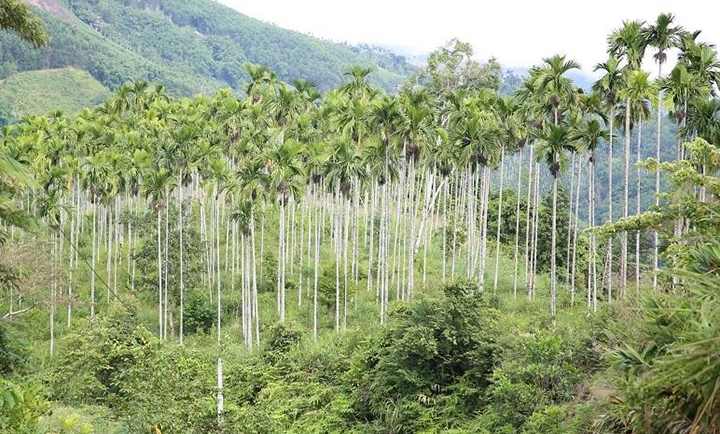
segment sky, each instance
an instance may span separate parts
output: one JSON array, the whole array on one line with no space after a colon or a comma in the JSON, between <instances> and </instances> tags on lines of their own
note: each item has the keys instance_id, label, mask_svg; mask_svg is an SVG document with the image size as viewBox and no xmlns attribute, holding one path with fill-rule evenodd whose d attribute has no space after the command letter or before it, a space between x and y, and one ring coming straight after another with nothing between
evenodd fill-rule
<instances>
[{"instance_id":1,"label":"sky","mask_svg":"<svg viewBox=\"0 0 720 434\"><path fill-rule=\"evenodd\" d=\"M670 12L676 16L675 22L689 30L702 29L700 40L720 46L720 26L716 23L720 15L720 3L713 0L606 0L590 2L563 0L466 1L456 0L423 1L397 0L362 0L353 2L333 0L218 0L245 14L283 27L337 42L360 43L371 43L414 53L428 53L454 37L472 43L478 60L494 57L505 67L528 67L540 63L544 57L562 53L579 62L585 71L591 72L595 64L606 60L606 37L612 30L621 27L623 20L639 19L653 23L659 13ZM655 71L652 59L648 57L644 68Z\"/></svg>"}]
</instances>

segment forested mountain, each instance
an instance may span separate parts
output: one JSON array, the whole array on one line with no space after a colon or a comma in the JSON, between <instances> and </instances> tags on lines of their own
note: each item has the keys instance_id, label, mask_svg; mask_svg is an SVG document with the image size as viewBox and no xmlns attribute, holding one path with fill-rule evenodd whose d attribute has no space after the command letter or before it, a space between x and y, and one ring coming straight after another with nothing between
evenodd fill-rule
<instances>
[{"instance_id":1,"label":"forested mountain","mask_svg":"<svg viewBox=\"0 0 720 434\"><path fill-rule=\"evenodd\" d=\"M0 31L0 80L18 71L71 67L87 71L109 89L116 89L120 84L141 79L164 84L172 94L186 96L200 92L209 93L227 86L240 91L249 78L242 65L247 62L268 66L283 80L305 79L316 83L321 90L337 87L343 80L343 73L352 63L376 68L368 81L388 91L394 91L414 69L400 57L372 47L352 47L318 39L256 20L210 0L23 0L37 7L50 37L49 45L37 51L28 50L29 46L12 33Z\"/></svg>"}]
</instances>

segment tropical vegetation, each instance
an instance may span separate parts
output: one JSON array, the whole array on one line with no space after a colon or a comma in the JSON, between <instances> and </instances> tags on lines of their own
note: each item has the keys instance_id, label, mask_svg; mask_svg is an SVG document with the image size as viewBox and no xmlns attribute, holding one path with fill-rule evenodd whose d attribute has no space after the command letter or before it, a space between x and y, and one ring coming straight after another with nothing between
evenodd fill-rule
<instances>
[{"instance_id":1,"label":"tropical vegetation","mask_svg":"<svg viewBox=\"0 0 720 434\"><path fill-rule=\"evenodd\" d=\"M371 84L372 67L348 67L341 85L324 93L305 78L288 83L266 65L243 63L248 80L240 97L230 89L179 100L161 86L141 81L122 85L102 103L73 115L28 116L3 128L0 138L0 303L0 427L6 432L299 433L324 432L383 433L720 433L718 345L720 166L720 105L717 101L720 65L715 49L676 24L672 15L661 15L656 23L626 22L608 37L608 60L596 66L603 74L591 91L580 91L566 75L581 65L561 54L544 58L509 95L497 62L477 63L468 44L452 39L395 93L388 94ZM645 50L655 50L660 75L652 80L641 64ZM665 76L661 69L670 50L678 55L677 65ZM654 149L646 146L648 125L655 125ZM677 149L663 149L669 139Z\"/></svg>"}]
</instances>

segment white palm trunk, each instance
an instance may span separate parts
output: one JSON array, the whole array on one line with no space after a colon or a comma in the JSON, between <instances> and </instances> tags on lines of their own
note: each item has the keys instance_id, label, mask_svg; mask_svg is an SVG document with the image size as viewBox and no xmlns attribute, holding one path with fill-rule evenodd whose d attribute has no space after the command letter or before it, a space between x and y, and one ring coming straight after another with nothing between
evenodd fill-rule
<instances>
[{"instance_id":1,"label":"white palm trunk","mask_svg":"<svg viewBox=\"0 0 720 434\"><path fill-rule=\"evenodd\" d=\"M635 284L636 294L639 295L640 287L640 232L636 230L635 237ZM639 165L636 165L636 215L640 215L641 205L640 197L641 183L641 170ZM639 163L641 158L642 134L642 120L639 120L638 125L637 147L636 152L636 162Z\"/></svg>"},{"instance_id":2,"label":"white palm trunk","mask_svg":"<svg viewBox=\"0 0 720 434\"><path fill-rule=\"evenodd\" d=\"M522 186L522 167L524 154L524 150L521 149L519 153L517 185L516 202L516 219L515 242L513 261L514 262L513 293L513 298L517 298L518 279L519 269L519 242L520 218L521 206L520 197Z\"/></svg>"},{"instance_id":3,"label":"white palm trunk","mask_svg":"<svg viewBox=\"0 0 720 434\"><path fill-rule=\"evenodd\" d=\"M162 340L164 338L163 317L163 276L162 263L161 220L161 214L159 208L157 211L157 249L158 271L158 309L159 331L159 335Z\"/></svg>"},{"instance_id":4,"label":"white palm trunk","mask_svg":"<svg viewBox=\"0 0 720 434\"><path fill-rule=\"evenodd\" d=\"M91 293L90 312L91 320L94 319L95 313L95 270L97 255L97 251L98 247L96 246L97 242L97 207L95 204L93 207L93 217L92 236L91 271L90 275L91 283Z\"/></svg>"},{"instance_id":5,"label":"white palm trunk","mask_svg":"<svg viewBox=\"0 0 720 434\"><path fill-rule=\"evenodd\" d=\"M531 241L531 208L531 193L534 198L533 179L534 174L533 169L534 166L533 161L534 145L531 143L529 155L528 183L526 203L527 207L526 212L525 245L525 258L524 262L525 274L525 285L528 292L528 296L529 300L532 300L532 294L530 290L530 280L531 272L530 268L531 248L532 248Z\"/></svg>"},{"instance_id":6,"label":"white palm trunk","mask_svg":"<svg viewBox=\"0 0 720 434\"><path fill-rule=\"evenodd\" d=\"M571 300L571 306L574 306L575 302L576 288L576 269L577 251L578 229L578 225L579 201L582 184L582 172L583 166L582 158L578 158L578 166L577 183L575 191L575 217L574 221L571 221L573 225L572 238L572 254L570 268L570 278ZM589 278L588 280L588 288L589 286ZM570 198L572 202L572 196Z\"/></svg>"},{"instance_id":7,"label":"white palm trunk","mask_svg":"<svg viewBox=\"0 0 720 434\"><path fill-rule=\"evenodd\" d=\"M631 108L630 106L631 102L630 98L626 98L626 105L625 132L624 155L624 183L623 214L623 218L629 217L629 173L631 138L630 122ZM617 297L622 298L626 289L627 281L628 245L628 235L626 231L621 232L621 247L620 280Z\"/></svg>"},{"instance_id":8,"label":"white palm trunk","mask_svg":"<svg viewBox=\"0 0 720 434\"><path fill-rule=\"evenodd\" d=\"M571 280L570 271L571 248L572 242L572 231L574 226L573 215L573 195L576 189L575 186L576 182L575 173L576 159L579 167L581 164L581 159L577 159L577 155L573 151L570 169L571 176L569 197L568 224L567 240L566 259L565 264L567 269L566 278L566 284L569 285ZM580 179L578 174L577 180L578 184ZM577 209L575 209L575 214L577 214ZM577 190L579 190L578 186Z\"/></svg>"},{"instance_id":9,"label":"white palm trunk","mask_svg":"<svg viewBox=\"0 0 720 434\"><path fill-rule=\"evenodd\" d=\"M499 270L500 254L500 240L502 216L502 205L504 181L504 164L505 148L503 145L501 149L499 190L498 203L498 209L496 237L494 273L493 280L493 295L497 295Z\"/></svg>"},{"instance_id":10,"label":"white palm trunk","mask_svg":"<svg viewBox=\"0 0 720 434\"><path fill-rule=\"evenodd\" d=\"M659 89L658 92L656 122L656 160L658 164L661 162L660 152L661 144L662 112L662 89ZM657 291L658 280L659 234L657 230L653 230L653 291ZM660 171L656 171L655 176L655 206L659 208L660 178ZM662 62L658 62L658 78L662 78Z\"/></svg>"},{"instance_id":11,"label":"white palm trunk","mask_svg":"<svg viewBox=\"0 0 720 434\"><path fill-rule=\"evenodd\" d=\"M608 221L613 223L613 142L613 117L611 112L609 124L609 153L608 162L609 166L608 175ZM606 264L608 268L603 274L608 276L607 283L608 304L612 304L612 298L613 276L612 277L613 259L612 253L613 249L613 236L611 235L608 240L608 251Z\"/></svg>"},{"instance_id":12,"label":"white palm trunk","mask_svg":"<svg viewBox=\"0 0 720 434\"><path fill-rule=\"evenodd\" d=\"M551 277L550 275L551 287L550 295L551 313L552 317L554 318L556 314L556 303L557 281L556 246L557 211L557 183L558 185L557 175L553 175L552 221L551 242Z\"/></svg>"}]
</instances>

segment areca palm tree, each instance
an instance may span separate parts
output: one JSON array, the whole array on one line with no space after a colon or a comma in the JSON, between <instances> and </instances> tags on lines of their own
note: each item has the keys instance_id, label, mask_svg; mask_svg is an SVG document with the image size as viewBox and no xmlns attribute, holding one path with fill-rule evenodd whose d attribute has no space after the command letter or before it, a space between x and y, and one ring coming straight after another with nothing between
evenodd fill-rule
<instances>
[{"instance_id":1,"label":"areca palm tree","mask_svg":"<svg viewBox=\"0 0 720 434\"><path fill-rule=\"evenodd\" d=\"M163 269L162 248L162 239L161 235L162 231L162 211L168 204L167 192L173 183L174 179L169 171L163 167L158 170L151 169L144 177L143 192L147 198L151 200L157 217L157 237L158 291L158 300L159 334L162 339L167 339L167 301L168 293L163 291Z\"/></svg>"},{"instance_id":2,"label":"areca palm tree","mask_svg":"<svg viewBox=\"0 0 720 434\"><path fill-rule=\"evenodd\" d=\"M108 186L109 174L110 168L103 153L93 155L85 158L84 167L85 171L83 179L85 189L90 192L91 202L95 205L93 211L92 240L92 249L91 272L90 276L91 282L91 301L90 306L91 318L94 318L95 312L95 268L99 247L96 243L97 227L97 217L98 209L97 204L101 199Z\"/></svg>"},{"instance_id":3,"label":"areca palm tree","mask_svg":"<svg viewBox=\"0 0 720 434\"><path fill-rule=\"evenodd\" d=\"M649 72L638 70L628 72L626 87L621 90L620 97L631 103L632 107L633 118L630 125L638 131L637 140L637 164L640 160L642 141L642 130L643 122L650 115L651 99L654 97L656 85L649 78ZM640 233L636 231L635 238L635 270L636 292L639 292L640 252ZM636 165L636 214L640 214L640 187L641 183L640 174L640 167ZM627 265L624 269L627 275Z\"/></svg>"},{"instance_id":4,"label":"areca palm tree","mask_svg":"<svg viewBox=\"0 0 720 434\"><path fill-rule=\"evenodd\" d=\"M595 65L594 71L602 71L603 75L593 86L593 90L598 92L604 97L607 107L608 141L608 221L612 222L614 217L613 212L613 175L614 171L613 148L614 123L617 107L618 94L622 84L623 77L620 62L617 57L611 55L606 62ZM608 284L608 302L612 301L613 240L612 235L608 240L607 264Z\"/></svg>"},{"instance_id":5,"label":"areca palm tree","mask_svg":"<svg viewBox=\"0 0 720 434\"><path fill-rule=\"evenodd\" d=\"M328 182L330 188L334 191L337 202L337 213L335 226L336 264L336 310L335 325L336 331L340 331L340 264L343 263L343 310L342 314L343 322L343 327L347 327L348 263L348 245L350 226L351 195L354 186L358 185L359 179L363 177L365 173L362 156L350 138L341 135L331 147L331 155L327 160L324 175Z\"/></svg>"},{"instance_id":6,"label":"areca palm tree","mask_svg":"<svg viewBox=\"0 0 720 434\"><path fill-rule=\"evenodd\" d=\"M557 127L561 122L560 116L563 110L567 109L569 105L573 103L576 96L575 88L572 81L564 75L574 69L579 69L580 65L576 61L566 59L566 55L555 55L551 57L543 59L543 65L533 68L531 75L537 84L537 91L541 93L552 108L552 123Z\"/></svg>"},{"instance_id":7,"label":"areca palm tree","mask_svg":"<svg viewBox=\"0 0 720 434\"><path fill-rule=\"evenodd\" d=\"M615 56L624 61L625 87L630 83L630 74L640 69L642 60L647 46L647 41L644 35L643 27L644 23L640 21L625 21L622 27L612 32L608 38L608 51L610 55ZM631 139L631 119L632 101L629 95L621 95L625 100L625 119L624 132L625 136L624 147L624 185L623 208L623 217L627 218L629 214L629 170ZM627 232L622 232L621 237L620 276L619 289L619 296L622 296L626 286L627 276L627 263L628 241Z\"/></svg>"},{"instance_id":8,"label":"areca palm tree","mask_svg":"<svg viewBox=\"0 0 720 434\"><path fill-rule=\"evenodd\" d=\"M595 227L595 167L597 151L600 141L609 139L610 135L608 131L602 128L600 121L596 118L586 118L576 132L575 138L580 146L585 148L588 152L589 172L588 195L588 222L590 227ZM597 271L596 267L597 259L597 241L595 232L590 232L590 239L588 267L587 302L589 308L592 305L594 311L597 311Z\"/></svg>"},{"instance_id":9,"label":"areca palm tree","mask_svg":"<svg viewBox=\"0 0 720 434\"><path fill-rule=\"evenodd\" d=\"M278 273L278 312L281 320L285 320L285 276L287 255L285 221L285 212L288 201L292 198L297 199L300 194L304 171L299 157L301 149L298 143L283 140L283 131L279 131L275 137L275 141L265 153L264 158L268 175L268 191L276 195L280 210L279 216Z\"/></svg>"},{"instance_id":10,"label":"areca palm tree","mask_svg":"<svg viewBox=\"0 0 720 434\"><path fill-rule=\"evenodd\" d=\"M389 295L390 200L388 191L391 178L396 167L393 163L396 159L396 148L397 133L401 119L399 104L396 99L390 96L385 96L373 101L370 111L369 121L377 133L377 145L368 150L377 152L365 152L372 158L366 158L366 162L381 188L381 213L378 244L377 265L377 273L378 297L380 301L380 322L384 323L386 319ZM372 256L370 256L368 267L370 274L372 267ZM373 251L371 242L370 252ZM372 281L368 277L368 282Z\"/></svg>"},{"instance_id":11,"label":"areca palm tree","mask_svg":"<svg viewBox=\"0 0 720 434\"><path fill-rule=\"evenodd\" d=\"M540 135L537 158L545 161L548 166L553 179L552 196L552 219L551 242L551 272L550 279L551 287L550 292L551 314L554 318L556 311L557 277L556 254L557 203L557 195L558 177L565 168L567 161L566 153L576 149L571 131L565 126L551 126Z\"/></svg>"},{"instance_id":12,"label":"areca palm tree","mask_svg":"<svg viewBox=\"0 0 720 434\"><path fill-rule=\"evenodd\" d=\"M512 150L517 146L522 156L522 150L526 140L526 133L523 122L519 119L518 112L518 104L514 97L498 98L495 107L495 111L501 126L504 135L501 147L500 164L500 176L498 192L498 200L495 247L495 261L493 277L493 294L497 294L499 272L500 252L500 237L501 231L504 171L504 160L508 147ZM517 266L518 237L519 227L519 210L516 217L516 249L515 262ZM522 171L518 169L518 183L519 185ZM517 194L519 200L520 188L519 186Z\"/></svg>"},{"instance_id":13,"label":"areca palm tree","mask_svg":"<svg viewBox=\"0 0 720 434\"><path fill-rule=\"evenodd\" d=\"M674 18L673 14L667 14L663 13L658 16L655 23L647 27L644 32L647 45L653 47L656 51L654 58L658 66L658 80L662 80L663 76L662 72L662 68L667 59L667 51L680 45L684 31L682 27L678 26L673 26ZM658 87L657 92L656 133L656 159L660 163L660 153L662 129L662 87ZM657 290L657 269L659 241L659 235L657 229L653 233L653 262L654 266L653 285L653 290ZM660 180L660 173L658 170L655 175L655 207L659 206Z\"/></svg>"},{"instance_id":14,"label":"areca palm tree","mask_svg":"<svg viewBox=\"0 0 720 434\"><path fill-rule=\"evenodd\" d=\"M344 75L349 77L349 81L340 87L339 91L344 94L354 99L357 99L363 102L367 102L368 98L374 91L367 81L367 77L374 69L370 67L365 67L357 65L353 65L348 68Z\"/></svg>"}]
</instances>

